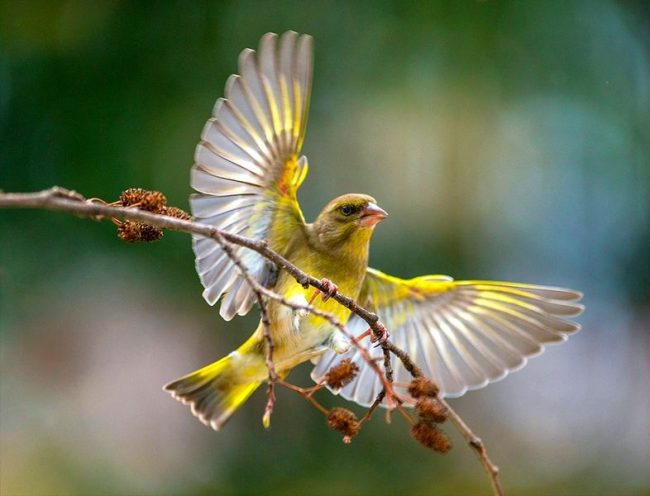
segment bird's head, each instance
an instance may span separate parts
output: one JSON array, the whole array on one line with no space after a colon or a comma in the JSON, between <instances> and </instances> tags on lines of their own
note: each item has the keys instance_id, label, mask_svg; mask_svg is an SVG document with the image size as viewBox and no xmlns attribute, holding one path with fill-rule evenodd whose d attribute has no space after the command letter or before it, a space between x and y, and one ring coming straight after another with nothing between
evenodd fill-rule
<instances>
[{"instance_id":1,"label":"bird's head","mask_svg":"<svg viewBox=\"0 0 650 496\"><path fill-rule=\"evenodd\" d=\"M345 247L361 249L366 248L375 226L389 215L384 210L377 206L376 200L368 195L358 194L347 194L334 199L325 206L319 215L314 225L319 239L327 248L334 249Z\"/></svg>"}]
</instances>

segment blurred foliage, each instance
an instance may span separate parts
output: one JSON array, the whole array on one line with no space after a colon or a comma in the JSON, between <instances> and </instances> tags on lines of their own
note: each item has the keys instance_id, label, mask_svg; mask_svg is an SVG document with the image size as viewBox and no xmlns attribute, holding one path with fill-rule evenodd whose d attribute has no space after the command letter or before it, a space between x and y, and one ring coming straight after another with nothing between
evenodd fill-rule
<instances>
[{"instance_id":1,"label":"blurred foliage","mask_svg":"<svg viewBox=\"0 0 650 496\"><path fill-rule=\"evenodd\" d=\"M648 400L637 393L648 388L648 330L650 323L650 12L645 1L459 1L413 2L366 1L98 2L0 1L0 188L9 191L39 190L56 184L111 201L129 186L162 190L172 204L187 209L189 167L200 130L243 48L255 47L262 33L292 29L315 36L316 54L312 108L305 150L312 168L299 196L309 219L333 196L353 190L373 194L392 216L378 230L372 247L372 264L393 274L447 273L455 276L522 280L575 287L586 291L585 330L560 349L553 349L512 378L454 403L486 442L501 467L508 494L634 494L648 490ZM351 446L343 446L318 413L288 394L282 394L271 432L262 430L263 393L257 394L222 433L211 433L158 389L163 383L219 356L241 342L256 322L253 315L226 324L203 302L187 235L167 233L161 242L143 247L120 244L110 226L48 212L0 212L0 494L216 494L485 494L488 484L477 462L457 437L454 452L444 457L430 455L412 441L400 419L386 427L379 416ZM291 377L307 383L307 365Z\"/></svg>"}]
</instances>

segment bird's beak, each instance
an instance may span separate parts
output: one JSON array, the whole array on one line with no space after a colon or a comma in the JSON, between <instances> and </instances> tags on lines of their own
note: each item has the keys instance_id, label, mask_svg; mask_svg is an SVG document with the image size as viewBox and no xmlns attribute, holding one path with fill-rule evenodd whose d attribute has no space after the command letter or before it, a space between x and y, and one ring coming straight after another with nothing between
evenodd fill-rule
<instances>
[{"instance_id":1,"label":"bird's beak","mask_svg":"<svg viewBox=\"0 0 650 496\"><path fill-rule=\"evenodd\" d=\"M359 220L359 226L368 228L374 226L380 222L388 216L388 213L374 203L368 203L361 213L361 216Z\"/></svg>"}]
</instances>

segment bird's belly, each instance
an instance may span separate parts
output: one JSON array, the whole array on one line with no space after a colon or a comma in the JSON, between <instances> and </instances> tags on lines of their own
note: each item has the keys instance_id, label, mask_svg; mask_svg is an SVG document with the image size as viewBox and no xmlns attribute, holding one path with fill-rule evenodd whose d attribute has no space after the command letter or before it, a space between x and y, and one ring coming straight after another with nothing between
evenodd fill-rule
<instances>
[{"instance_id":1,"label":"bird's belly","mask_svg":"<svg viewBox=\"0 0 650 496\"><path fill-rule=\"evenodd\" d=\"M275 331L273 335L279 353L289 355L306 351L322 346L330 337L335 329L331 324L322 318L295 310L285 306L281 306L276 313Z\"/></svg>"},{"instance_id":2,"label":"bird's belly","mask_svg":"<svg viewBox=\"0 0 650 496\"><path fill-rule=\"evenodd\" d=\"M291 308L276 301L270 301L268 308L275 348L274 355L277 361L296 364L313 358L335 344L340 348L340 339L334 343L333 339L340 332L327 320L314 314ZM324 300L319 293L312 288L304 288L294 281L281 279L276 290L289 301L304 306L310 305L323 312L331 315L340 322L346 324L351 312L332 298ZM355 284L339 284L339 291L356 296L359 292Z\"/></svg>"}]
</instances>

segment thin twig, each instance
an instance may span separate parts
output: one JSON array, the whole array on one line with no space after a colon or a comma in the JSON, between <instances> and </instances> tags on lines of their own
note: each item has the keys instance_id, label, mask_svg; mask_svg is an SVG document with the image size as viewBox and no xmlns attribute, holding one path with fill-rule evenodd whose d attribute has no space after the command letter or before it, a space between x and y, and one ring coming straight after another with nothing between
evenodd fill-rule
<instances>
[{"instance_id":1,"label":"thin twig","mask_svg":"<svg viewBox=\"0 0 650 496\"><path fill-rule=\"evenodd\" d=\"M322 413L327 416L329 412L324 406L313 397L312 392L312 387L307 389L296 386L281 379L278 379L276 382L286 388L299 394L308 401L316 408Z\"/></svg>"},{"instance_id":2,"label":"thin twig","mask_svg":"<svg viewBox=\"0 0 650 496\"><path fill-rule=\"evenodd\" d=\"M504 494L499 475L499 469L497 465L492 462L482 441L467 425L456 411L452 409L448 403L443 398L437 398L447 409L448 413L448 417L462 435L469 445L474 451L489 476L494 495L503 496Z\"/></svg>"},{"instance_id":3,"label":"thin twig","mask_svg":"<svg viewBox=\"0 0 650 496\"><path fill-rule=\"evenodd\" d=\"M390 355L390 349L387 343L382 343L382 349L384 357L384 372L387 381L392 385L393 381L393 372ZM361 426L370 420L374 412L386 396L386 390L382 388L364 416L360 421Z\"/></svg>"}]
</instances>

